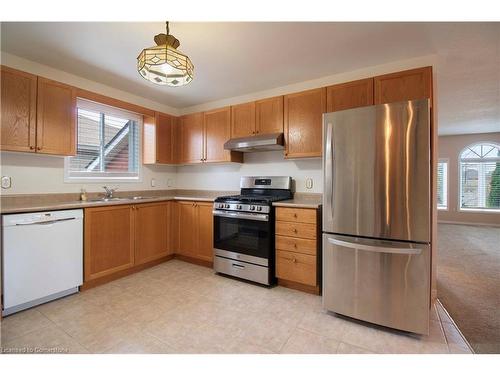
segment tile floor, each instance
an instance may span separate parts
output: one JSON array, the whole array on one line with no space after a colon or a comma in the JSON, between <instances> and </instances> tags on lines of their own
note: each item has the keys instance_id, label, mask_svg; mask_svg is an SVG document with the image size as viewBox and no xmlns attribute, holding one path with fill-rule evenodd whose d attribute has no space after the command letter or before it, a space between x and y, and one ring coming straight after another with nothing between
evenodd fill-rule
<instances>
[{"instance_id":1,"label":"tile floor","mask_svg":"<svg viewBox=\"0 0 500 375\"><path fill-rule=\"evenodd\" d=\"M354 321L327 313L322 309L320 297L280 287L268 289L216 275L210 269L174 260L105 285L6 317L1 324L1 345L5 353L25 352L60 353L344 353L470 353L469 348L452 322L439 304L433 309L429 336L421 337Z\"/></svg>"}]
</instances>

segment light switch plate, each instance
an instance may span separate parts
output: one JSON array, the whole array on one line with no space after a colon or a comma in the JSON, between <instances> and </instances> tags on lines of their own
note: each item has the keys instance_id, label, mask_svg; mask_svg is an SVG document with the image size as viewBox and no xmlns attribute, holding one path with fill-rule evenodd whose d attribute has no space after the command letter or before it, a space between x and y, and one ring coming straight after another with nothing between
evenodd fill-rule
<instances>
[{"instance_id":1,"label":"light switch plate","mask_svg":"<svg viewBox=\"0 0 500 375\"><path fill-rule=\"evenodd\" d=\"M306 188L308 189L312 189L313 187L313 179L311 178L307 178L306 181Z\"/></svg>"},{"instance_id":2,"label":"light switch plate","mask_svg":"<svg viewBox=\"0 0 500 375\"><path fill-rule=\"evenodd\" d=\"M153 177L151 180L151 187L155 187L156 185L156 181Z\"/></svg>"},{"instance_id":3,"label":"light switch plate","mask_svg":"<svg viewBox=\"0 0 500 375\"><path fill-rule=\"evenodd\" d=\"M11 188L11 177L9 176L2 176L1 181L1 186L3 189L7 189Z\"/></svg>"}]
</instances>

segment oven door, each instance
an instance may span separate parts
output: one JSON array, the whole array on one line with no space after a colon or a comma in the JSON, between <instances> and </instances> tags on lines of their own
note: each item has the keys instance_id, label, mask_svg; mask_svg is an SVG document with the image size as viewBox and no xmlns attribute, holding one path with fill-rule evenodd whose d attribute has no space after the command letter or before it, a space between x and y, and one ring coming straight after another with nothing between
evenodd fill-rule
<instances>
[{"instance_id":1,"label":"oven door","mask_svg":"<svg viewBox=\"0 0 500 375\"><path fill-rule=\"evenodd\" d=\"M214 210L214 250L222 250L226 257L233 257L231 253L236 253L238 259L249 261L253 263L260 263L257 258L264 258L267 267L267 261L271 255L273 240L272 225L272 221L269 215L265 214L260 214Z\"/></svg>"}]
</instances>

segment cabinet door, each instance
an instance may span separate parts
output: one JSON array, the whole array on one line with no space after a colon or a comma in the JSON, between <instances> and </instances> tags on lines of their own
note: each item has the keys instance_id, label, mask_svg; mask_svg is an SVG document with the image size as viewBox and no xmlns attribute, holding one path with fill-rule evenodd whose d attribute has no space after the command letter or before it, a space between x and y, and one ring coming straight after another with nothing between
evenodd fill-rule
<instances>
[{"instance_id":1,"label":"cabinet door","mask_svg":"<svg viewBox=\"0 0 500 375\"><path fill-rule=\"evenodd\" d=\"M364 106L373 105L373 78L372 78L339 84L327 87L327 112L331 112L360 107Z\"/></svg>"},{"instance_id":2,"label":"cabinet door","mask_svg":"<svg viewBox=\"0 0 500 375\"><path fill-rule=\"evenodd\" d=\"M181 121L180 117L173 117L172 122L172 129L173 151L172 160L173 164L176 164L180 162L181 156Z\"/></svg>"},{"instance_id":3,"label":"cabinet door","mask_svg":"<svg viewBox=\"0 0 500 375\"><path fill-rule=\"evenodd\" d=\"M197 210L198 228L198 235L197 258L204 260L211 262L213 261L213 216L212 212L213 208L213 204L206 202L197 202L196 205Z\"/></svg>"},{"instance_id":4,"label":"cabinet door","mask_svg":"<svg viewBox=\"0 0 500 375\"><path fill-rule=\"evenodd\" d=\"M285 158L320 157L322 154L322 115L326 110L326 88L320 88L292 94L284 96L284 130L286 142L285 153Z\"/></svg>"},{"instance_id":5,"label":"cabinet door","mask_svg":"<svg viewBox=\"0 0 500 375\"><path fill-rule=\"evenodd\" d=\"M76 151L76 90L71 86L39 77L38 82L37 115L36 146L37 152L49 154L64 155L75 155Z\"/></svg>"},{"instance_id":6,"label":"cabinet door","mask_svg":"<svg viewBox=\"0 0 500 375\"><path fill-rule=\"evenodd\" d=\"M199 163L203 161L204 151L203 113L196 113L194 114L186 115L181 117L181 127L180 134L181 138L180 142L181 146L180 155L180 163Z\"/></svg>"},{"instance_id":7,"label":"cabinet door","mask_svg":"<svg viewBox=\"0 0 500 375\"><path fill-rule=\"evenodd\" d=\"M161 113L156 113L156 162L162 164L172 164L174 156L173 147L173 117L169 115Z\"/></svg>"},{"instance_id":8,"label":"cabinet door","mask_svg":"<svg viewBox=\"0 0 500 375\"><path fill-rule=\"evenodd\" d=\"M252 102L231 106L231 138L236 138L250 136L256 134L255 119L255 102Z\"/></svg>"},{"instance_id":9,"label":"cabinet door","mask_svg":"<svg viewBox=\"0 0 500 375\"><path fill-rule=\"evenodd\" d=\"M204 158L206 162L221 162L230 160L230 152L224 149L224 143L230 139L230 107L226 107L204 113L205 140L205 156Z\"/></svg>"},{"instance_id":10,"label":"cabinet door","mask_svg":"<svg viewBox=\"0 0 500 375\"><path fill-rule=\"evenodd\" d=\"M35 152L36 120L36 104L37 82L37 76L6 67L2 66L1 71L1 146L1 150Z\"/></svg>"},{"instance_id":11,"label":"cabinet door","mask_svg":"<svg viewBox=\"0 0 500 375\"><path fill-rule=\"evenodd\" d=\"M135 220L134 224L135 228L135 264L142 264L165 256L169 254L169 248L168 244L169 234L168 228L169 222L169 217L168 202L160 203L142 204L134 206L135 216Z\"/></svg>"},{"instance_id":12,"label":"cabinet door","mask_svg":"<svg viewBox=\"0 0 500 375\"><path fill-rule=\"evenodd\" d=\"M256 101L256 133L259 134L283 133L283 96L270 98Z\"/></svg>"},{"instance_id":13,"label":"cabinet door","mask_svg":"<svg viewBox=\"0 0 500 375\"><path fill-rule=\"evenodd\" d=\"M123 270L132 267L134 263L134 218L132 206L126 205L119 205L121 206L91 208L85 209L84 230L84 269L85 281L91 280Z\"/></svg>"},{"instance_id":14,"label":"cabinet door","mask_svg":"<svg viewBox=\"0 0 500 375\"><path fill-rule=\"evenodd\" d=\"M198 243L197 239L198 235L196 212L195 202L185 201L177 201L179 228L179 237L178 250L179 254L194 257L196 256Z\"/></svg>"},{"instance_id":15,"label":"cabinet door","mask_svg":"<svg viewBox=\"0 0 500 375\"><path fill-rule=\"evenodd\" d=\"M418 99L428 98L432 99L432 67L426 67L415 69L374 77L374 100L375 104L379 104Z\"/></svg>"}]
</instances>

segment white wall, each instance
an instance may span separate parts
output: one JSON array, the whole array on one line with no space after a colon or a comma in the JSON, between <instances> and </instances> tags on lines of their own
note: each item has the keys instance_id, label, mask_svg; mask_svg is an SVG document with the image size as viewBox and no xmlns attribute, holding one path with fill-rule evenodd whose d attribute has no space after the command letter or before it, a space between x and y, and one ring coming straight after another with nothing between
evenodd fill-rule
<instances>
[{"instance_id":1,"label":"white wall","mask_svg":"<svg viewBox=\"0 0 500 375\"><path fill-rule=\"evenodd\" d=\"M12 187L9 189L1 189L1 195L22 194L63 193L80 192L81 187L90 192L103 191L102 186L105 185L116 187L121 191L130 191L134 190L157 189L161 190L169 188L174 188L176 167L166 166L143 166L142 182L111 184L113 183L94 183L90 184L70 183L64 183L64 157L41 155L37 155L25 153L2 152L0 156L1 158L1 176L10 176L12 179ZM156 181L156 186L153 189L150 182L153 177ZM168 186L169 181L172 186Z\"/></svg>"},{"instance_id":2,"label":"white wall","mask_svg":"<svg viewBox=\"0 0 500 375\"><path fill-rule=\"evenodd\" d=\"M322 163L320 158L289 160L284 160L282 151L271 151L269 152L257 152L244 154L244 164L200 165L196 165L182 166L177 168L176 184L177 188L184 189L235 190L239 190L239 181L241 176L264 175L275 175L292 176L296 184L295 188L297 192L322 193ZM306 189L305 182L307 178L313 178L313 189Z\"/></svg>"}]
</instances>

